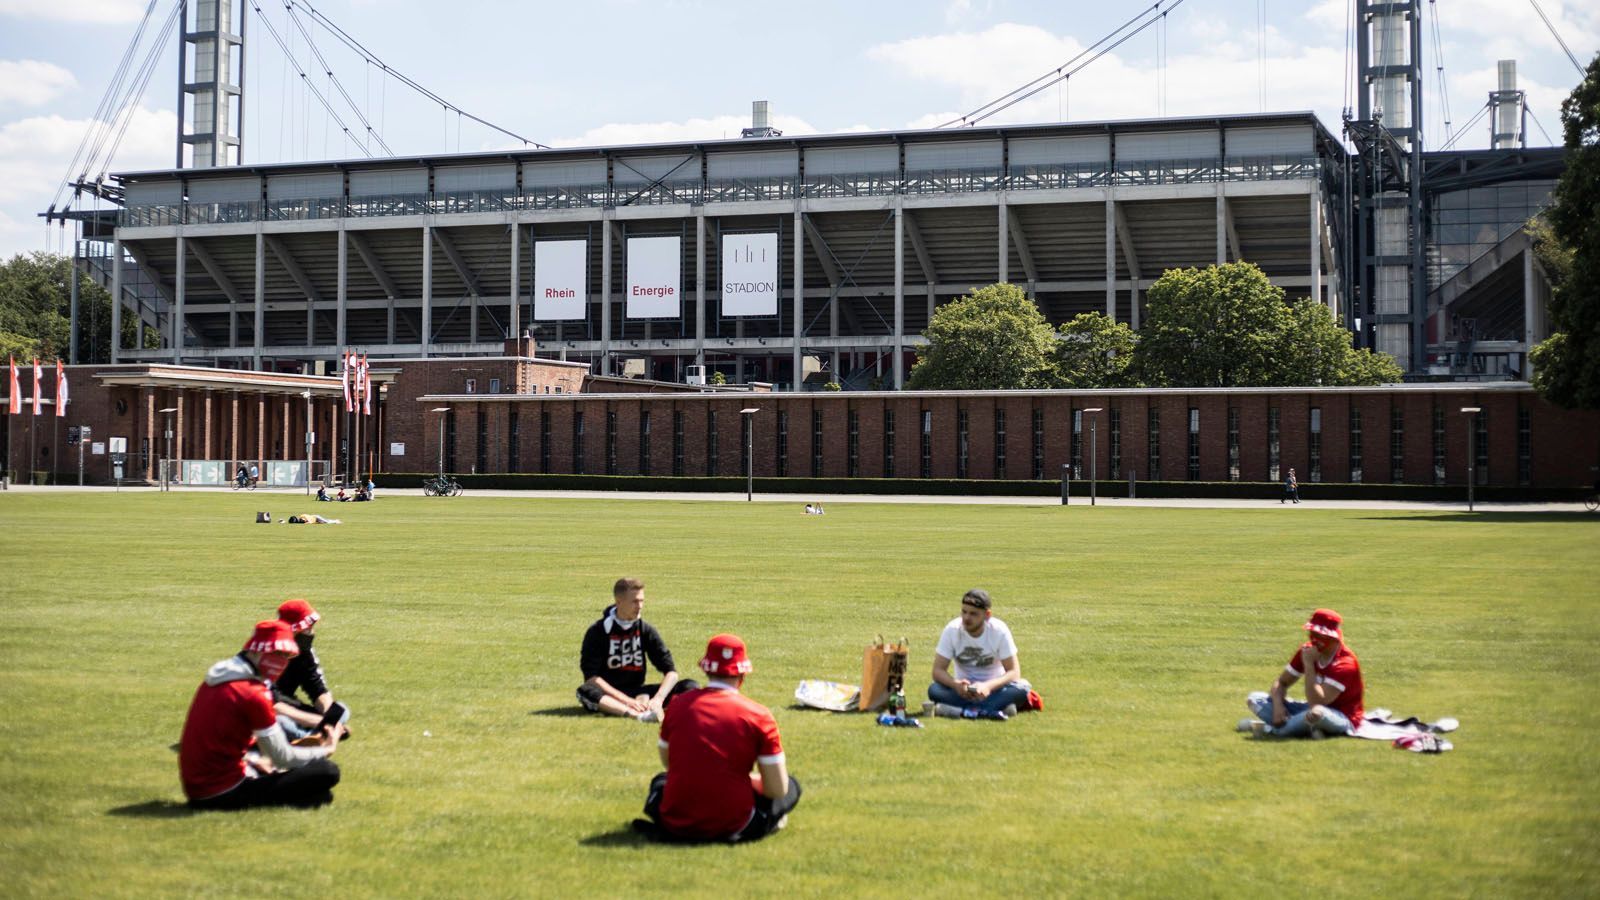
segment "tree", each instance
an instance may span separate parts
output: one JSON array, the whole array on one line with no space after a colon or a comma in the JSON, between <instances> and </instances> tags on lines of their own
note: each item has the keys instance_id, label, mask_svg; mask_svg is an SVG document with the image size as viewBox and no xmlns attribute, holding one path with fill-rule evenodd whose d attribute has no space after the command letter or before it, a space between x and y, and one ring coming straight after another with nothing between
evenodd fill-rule
<instances>
[{"instance_id":1,"label":"tree","mask_svg":"<svg viewBox=\"0 0 1600 900\"><path fill-rule=\"evenodd\" d=\"M1101 312L1082 313L1061 326L1056 358L1062 386L1072 388L1104 388L1137 386L1137 380L1130 368L1139 337L1128 325L1118 323Z\"/></svg>"},{"instance_id":2,"label":"tree","mask_svg":"<svg viewBox=\"0 0 1600 900\"><path fill-rule=\"evenodd\" d=\"M1291 304L1256 265L1242 262L1204 268L1167 271L1150 289L1148 318L1134 354L1137 371L1150 385L1192 387L1365 385L1398 382L1403 372L1390 355L1354 349L1351 334L1339 325L1328 308L1307 298Z\"/></svg>"},{"instance_id":3,"label":"tree","mask_svg":"<svg viewBox=\"0 0 1600 900\"><path fill-rule=\"evenodd\" d=\"M1054 362L1054 331L1034 304L1021 289L1006 282L973 289L968 295L938 308L923 333L929 344L920 351L909 382L913 389L1018 389L1055 387L1057 380Z\"/></svg>"},{"instance_id":4,"label":"tree","mask_svg":"<svg viewBox=\"0 0 1600 900\"><path fill-rule=\"evenodd\" d=\"M1565 168L1556 186L1551 207L1544 214L1550 226L1546 235L1537 225L1532 228L1536 253L1552 280L1550 308L1552 336L1533 349L1534 387L1548 400L1566 407L1600 408L1600 222L1596 222L1596 210L1600 208L1600 53L1588 65L1584 78L1563 103L1561 112L1566 153Z\"/></svg>"},{"instance_id":5,"label":"tree","mask_svg":"<svg viewBox=\"0 0 1600 900\"><path fill-rule=\"evenodd\" d=\"M0 264L0 355L16 355L19 359L37 357L41 359L70 358L70 289L71 259L63 255L37 252L26 255L19 254ZM79 272L80 318L78 360L87 364L110 361L110 293ZM135 344L137 327L132 315L122 319L123 347ZM159 336L152 331L146 333L146 347L159 347Z\"/></svg>"}]
</instances>

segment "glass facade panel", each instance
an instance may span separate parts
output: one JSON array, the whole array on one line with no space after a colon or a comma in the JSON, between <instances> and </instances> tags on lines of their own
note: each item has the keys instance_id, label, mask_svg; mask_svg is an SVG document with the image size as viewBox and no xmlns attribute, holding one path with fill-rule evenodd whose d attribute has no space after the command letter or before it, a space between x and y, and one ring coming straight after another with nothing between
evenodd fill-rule
<instances>
[{"instance_id":1,"label":"glass facade panel","mask_svg":"<svg viewBox=\"0 0 1600 900\"><path fill-rule=\"evenodd\" d=\"M994 477L998 479L1006 479L1006 414L1004 409L997 408L994 413L994 440L995 454Z\"/></svg>"}]
</instances>

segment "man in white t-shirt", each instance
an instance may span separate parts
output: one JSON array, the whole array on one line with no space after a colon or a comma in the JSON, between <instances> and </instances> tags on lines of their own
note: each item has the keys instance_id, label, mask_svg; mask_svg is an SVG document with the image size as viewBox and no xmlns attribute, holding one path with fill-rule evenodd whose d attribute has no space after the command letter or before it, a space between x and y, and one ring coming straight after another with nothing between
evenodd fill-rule
<instances>
[{"instance_id":1,"label":"man in white t-shirt","mask_svg":"<svg viewBox=\"0 0 1600 900\"><path fill-rule=\"evenodd\" d=\"M946 625L938 641L932 671L933 682L927 692L935 714L950 717L1005 719L1020 709L1027 708L1031 685L1021 677L1016 646L1009 628L1004 622L992 616L992 600L985 590L972 589L962 597L960 616Z\"/></svg>"}]
</instances>

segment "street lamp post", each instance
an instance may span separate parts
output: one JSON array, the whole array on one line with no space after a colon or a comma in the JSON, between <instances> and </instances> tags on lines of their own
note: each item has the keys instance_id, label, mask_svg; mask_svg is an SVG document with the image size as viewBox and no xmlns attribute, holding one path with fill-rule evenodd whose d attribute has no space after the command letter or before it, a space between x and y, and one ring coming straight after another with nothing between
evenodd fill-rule
<instances>
[{"instance_id":1,"label":"street lamp post","mask_svg":"<svg viewBox=\"0 0 1600 900\"><path fill-rule=\"evenodd\" d=\"M1481 407L1462 407L1461 412L1467 415L1468 442L1467 463L1467 496L1469 513L1474 507L1474 495L1476 476L1476 426L1476 416L1481 413Z\"/></svg>"},{"instance_id":2,"label":"street lamp post","mask_svg":"<svg viewBox=\"0 0 1600 900\"><path fill-rule=\"evenodd\" d=\"M1090 416L1091 436L1091 451L1090 455L1091 469L1091 506L1096 505L1097 495L1097 414L1101 412L1103 408L1085 408L1082 413Z\"/></svg>"},{"instance_id":3,"label":"street lamp post","mask_svg":"<svg viewBox=\"0 0 1600 900\"><path fill-rule=\"evenodd\" d=\"M740 413L745 424L744 429L746 433L746 451L745 455L747 482L747 502L751 502L753 498L753 417L755 413L759 412L759 408L741 408Z\"/></svg>"},{"instance_id":4,"label":"street lamp post","mask_svg":"<svg viewBox=\"0 0 1600 900\"><path fill-rule=\"evenodd\" d=\"M171 450L173 434L172 425L172 415L177 411L177 407L168 407L158 411L166 416L164 429L165 445L165 451L162 469L162 491L169 491L171 480Z\"/></svg>"},{"instance_id":5,"label":"street lamp post","mask_svg":"<svg viewBox=\"0 0 1600 900\"><path fill-rule=\"evenodd\" d=\"M444 474L444 434L445 418L444 414L449 412L451 408L447 406L432 408L430 412L436 413L440 414L439 421L439 456L438 473L441 480Z\"/></svg>"},{"instance_id":6,"label":"street lamp post","mask_svg":"<svg viewBox=\"0 0 1600 900\"><path fill-rule=\"evenodd\" d=\"M310 496L310 484L312 479L314 434L313 425L312 396L311 390L307 390L300 395L306 400L306 428L305 432L306 460L305 491L306 495Z\"/></svg>"}]
</instances>

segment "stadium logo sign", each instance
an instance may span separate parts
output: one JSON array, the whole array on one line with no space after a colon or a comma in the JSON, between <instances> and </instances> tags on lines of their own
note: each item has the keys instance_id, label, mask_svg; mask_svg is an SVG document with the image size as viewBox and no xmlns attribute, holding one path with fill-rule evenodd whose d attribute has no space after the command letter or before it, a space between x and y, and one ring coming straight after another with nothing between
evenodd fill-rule
<instances>
[{"instance_id":1,"label":"stadium logo sign","mask_svg":"<svg viewBox=\"0 0 1600 900\"><path fill-rule=\"evenodd\" d=\"M727 316L771 316L777 314L778 272L777 233L755 233L751 234L725 234L722 239L722 313Z\"/></svg>"}]
</instances>

